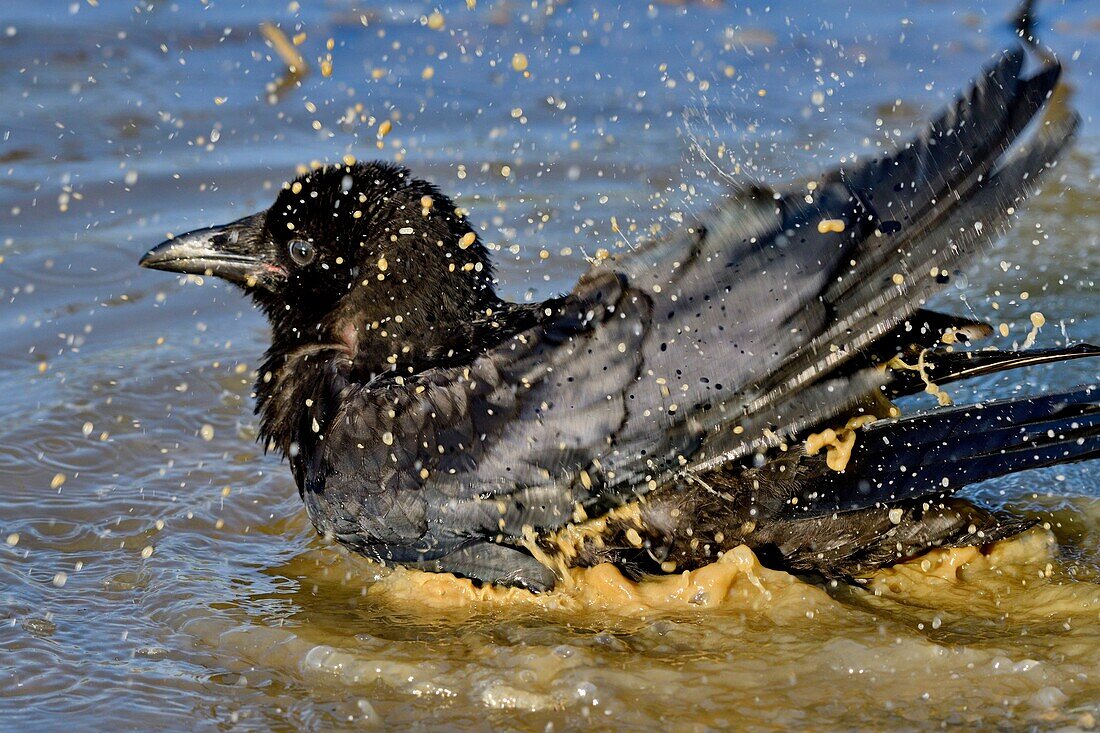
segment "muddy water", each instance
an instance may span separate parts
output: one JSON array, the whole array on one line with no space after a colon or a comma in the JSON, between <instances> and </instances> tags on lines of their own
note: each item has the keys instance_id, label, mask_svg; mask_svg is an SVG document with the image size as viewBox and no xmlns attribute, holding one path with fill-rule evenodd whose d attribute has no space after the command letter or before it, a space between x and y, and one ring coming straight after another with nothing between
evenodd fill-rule
<instances>
[{"instance_id":1,"label":"muddy water","mask_svg":"<svg viewBox=\"0 0 1100 733\"><path fill-rule=\"evenodd\" d=\"M0 728L328 729L339 728L554 730L853 729L967 727L1092 728L1100 716L1100 467L1083 465L1021 475L975 487L972 493L1040 520L1036 531L983 554L970 550L922 559L854 586L820 586L763 568L745 551L690 576L635 587L605 568L589 571L542 599L475 589L457 580L381 570L313 537L286 468L255 445L248 384L266 337L263 321L233 291L214 283L198 287L135 268L136 257L164 235L250 213L299 165L351 155L402 160L457 194L496 251L504 292L533 299L566 288L596 248L620 245L703 207L726 173L788 179L907 132L1009 38L1002 4L815 5L816 16L785 0L751 10L731 4L600 4L449 3L439 19L428 5L327 3L7 2L0 13L0 515ZM1085 122L1079 145L1017 226L939 305L1008 326L1002 345L1025 340L1034 310L1047 316L1038 344L1100 338L1100 303L1093 266L1100 230L1097 58L1100 30L1085 1L1041 7L1043 38L1065 58ZM1097 364L1078 362L953 391L957 400L1097 382ZM275 84L287 71L256 30L263 21L281 22L313 70L297 84Z\"/></svg>"}]
</instances>

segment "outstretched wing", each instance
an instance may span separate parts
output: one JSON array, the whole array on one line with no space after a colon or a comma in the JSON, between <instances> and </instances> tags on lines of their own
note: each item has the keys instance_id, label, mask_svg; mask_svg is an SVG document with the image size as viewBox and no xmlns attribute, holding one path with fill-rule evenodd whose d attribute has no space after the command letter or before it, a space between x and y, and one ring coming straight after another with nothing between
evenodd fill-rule
<instances>
[{"instance_id":1,"label":"outstretched wing","mask_svg":"<svg viewBox=\"0 0 1100 733\"><path fill-rule=\"evenodd\" d=\"M476 537L515 541L527 528L550 529L661 486L677 473L703 471L778 443L850 407L886 378L876 369L854 367L853 355L864 353L911 316L966 258L1002 229L1015 206L1072 135L1074 120L1038 135L1029 151L1005 155L1057 83L1056 66L1021 78L1022 52L1006 53L918 138L890 156L835 171L813 185L778 193L757 189L739 190L701 222L624 257L596 265L567 297L547 307L539 325L515 335L465 366L429 370L409 379L389 376L346 391L325 440L342 449L324 451L310 478L343 540L386 544L394 561L442 556Z\"/></svg>"}]
</instances>

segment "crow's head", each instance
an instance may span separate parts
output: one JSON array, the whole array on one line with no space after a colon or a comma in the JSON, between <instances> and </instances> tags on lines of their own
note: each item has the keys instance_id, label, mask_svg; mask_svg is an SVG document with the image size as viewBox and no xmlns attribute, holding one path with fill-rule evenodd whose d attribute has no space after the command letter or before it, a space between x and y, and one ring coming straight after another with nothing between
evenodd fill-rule
<instances>
[{"instance_id":1,"label":"crow's head","mask_svg":"<svg viewBox=\"0 0 1100 733\"><path fill-rule=\"evenodd\" d=\"M306 174L284 186L270 209L225 225L193 231L162 243L142 257L141 266L176 272L220 277L246 290L271 319L274 341L288 346L301 341L342 341L356 350L370 340L384 351L409 347L392 340L438 341L434 334L460 323L495 300L488 254L465 218L456 211L454 204L432 184L411 177L406 169L383 163L356 163L329 166Z\"/></svg>"}]
</instances>

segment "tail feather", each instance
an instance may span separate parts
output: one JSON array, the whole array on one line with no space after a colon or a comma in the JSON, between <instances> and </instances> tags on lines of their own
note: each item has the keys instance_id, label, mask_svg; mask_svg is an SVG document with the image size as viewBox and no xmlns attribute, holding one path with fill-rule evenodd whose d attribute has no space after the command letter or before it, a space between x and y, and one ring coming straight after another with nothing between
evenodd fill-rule
<instances>
[{"instance_id":1,"label":"tail feather","mask_svg":"<svg viewBox=\"0 0 1100 733\"><path fill-rule=\"evenodd\" d=\"M1075 392L1009 400L928 413L900 420L875 423L863 432L851 461L843 472L834 472L802 491L787 511L793 515L812 516L952 494L965 485L1018 471L1091 459L1100 454L1100 388L1088 387Z\"/></svg>"},{"instance_id":2,"label":"tail feather","mask_svg":"<svg viewBox=\"0 0 1100 733\"><path fill-rule=\"evenodd\" d=\"M774 525L748 539L757 543L755 548L763 563L782 569L815 573L830 578L850 578L917 556L935 547L952 547L987 544L1014 536L1033 525L1031 520L984 509L964 499L954 498L931 504L913 502L897 507L871 507L840 514L796 519Z\"/></svg>"},{"instance_id":3,"label":"tail feather","mask_svg":"<svg viewBox=\"0 0 1100 733\"><path fill-rule=\"evenodd\" d=\"M1085 343L1081 343L1071 347L1027 350L1021 351L949 351L938 349L926 353L924 373L912 370L895 371L886 389L888 396L895 397L919 393L929 382L940 385L998 373L1014 369L1081 358L1100 356L1100 347Z\"/></svg>"}]
</instances>

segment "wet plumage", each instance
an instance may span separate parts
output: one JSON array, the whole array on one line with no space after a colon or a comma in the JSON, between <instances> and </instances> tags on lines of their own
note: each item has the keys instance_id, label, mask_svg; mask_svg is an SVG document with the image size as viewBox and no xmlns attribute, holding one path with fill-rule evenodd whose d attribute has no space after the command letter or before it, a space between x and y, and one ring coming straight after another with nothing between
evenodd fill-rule
<instances>
[{"instance_id":1,"label":"wet plumage","mask_svg":"<svg viewBox=\"0 0 1100 733\"><path fill-rule=\"evenodd\" d=\"M1092 347L1028 352L965 351L966 342L985 333L985 325L923 309L922 304L998 233L1074 134L1075 118L1045 123L1021 146L1016 140L1043 107L1059 76L1055 65L1023 77L1023 54L1005 53L917 139L889 156L840 168L814 182L774 191L751 186L732 191L707 215L669 236L593 265L568 294L540 304L512 304L495 295L490 258L471 227L439 190L398 167L380 163L329 166L284 187L272 208L237 222L171 239L147 254L141 264L161 269L218 275L245 288L272 322L272 342L255 387L262 439L287 457L311 519L319 531L374 559L540 590L555 584L546 553L570 564L613 562L635 576L694 568L743 542L774 566L844 578L941 545L982 543L1018 532L1022 523L951 496L964 485L1008 472L1092 457L1100 450L1100 409L1095 390L944 410L894 420L884 399L960 379L1032 363L1096 354ZM835 471L825 450L810 454L805 438L863 415L885 418L858 429L850 460ZM561 531L594 520L580 542L562 547Z\"/></svg>"}]
</instances>

